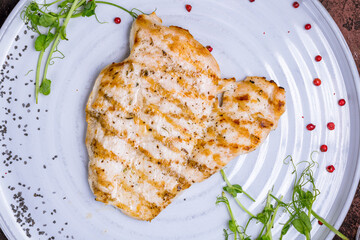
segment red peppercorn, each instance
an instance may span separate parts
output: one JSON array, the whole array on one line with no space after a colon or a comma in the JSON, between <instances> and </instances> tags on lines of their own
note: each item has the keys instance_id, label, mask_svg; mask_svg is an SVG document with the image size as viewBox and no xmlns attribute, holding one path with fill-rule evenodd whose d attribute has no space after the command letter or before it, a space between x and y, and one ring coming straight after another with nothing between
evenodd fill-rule
<instances>
[{"instance_id":1,"label":"red peppercorn","mask_svg":"<svg viewBox=\"0 0 360 240\"><path fill-rule=\"evenodd\" d=\"M185 6L185 7L188 12L190 12L192 10L192 6L188 4Z\"/></svg>"},{"instance_id":2,"label":"red peppercorn","mask_svg":"<svg viewBox=\"0 0 360 240\"><path fill-rule=\"evenodd\" d=\"M301 5L297 2L294 2L293 5L294 8L297 8Z\"/></svg>"},{"instance_id":3,"label":"red peppercorn","mask_svg":"<svg viewBox=\"0 0 360 240\"><path fill-rule=\"evenodd\" d=\"M311 24L306 24L305 27L306 30L310 30L311 28Z\"/></svg>"},{"instance_id":4,"label":"red peppercorn","mask_svg":"<svg viewBox=\"0 0 360 240\"><path fill-rule=\"evenodd\" d=\"M121 18L120 17L116 17L114 20L114 21L116 24L120 24L121 22Z\"/></svg>"},{"instance_id":5,"label":"red peppercorn","mask_svg":"<svg viewBox=\"0 0 360 240\"><path fill-rule=\"evenodd\" d=\"M318 54L315 58L316 61L319 62L322 60L322 57L319 55Z\"/></svg>"},{"instance_id":6,"label":"red peppercorn","mask_svg":"<svg viewBox=\"0 0 360 240\"><path fill-rule=\"evenodd\" d=\"M306 126L307 130L311 131L315 129L316 126L312 124L309 124Z\"/></svg>"},{"instance_id":7,"label":"red peppercorn","mask_svg":"<svg viewBox=\"0 0 360 240\"><path fill-rule=\"evenodd\" d=\"M320 150L322 152L327 152L328 148L327 145L323 144L325 145L321 145Z\"/></svg>"},{"instance_id":8,"label":"red peppercorn","mask_svg":"<svg viewBox=\"0 0 360 240\"><path fill-rule=\"evenodd\" d=\"M330 165L326 167L326 170L331 173L335 170L335 167L332 165Z\"/></svg>"},{"instance_id":9,"label":"red peppercorn","mask_svg":"<svg viewBox=\"0 0 360 240\"><path fill-rule=\"evenodd\" d=\"M327 125L327 128L330 130L334 130L335 128L335 124L333 122L329 122Z\"/></svg>"},{"instance_id":10,"label":"red peppercorn","mask_svg":"<svg viewBox=\"0 0 360 240\"><path fill-rule=\"evenodd\" d=\"M343 99L340 99L338 102L338 103L340 106L344 106L346 103L347 102Z\"/></svg>"},{"instance_id":11,"label":"red peppercorn","mask_svg":"<svg viewBox=\"0 0 360 240\"><path fill-rule=\"evenodd\" d=\"M313 81L313 84L316 86L320 86L321 84L321 80L319 78L315 78Z\"/></svg>"},{"instance_id":12,"label":"red peppercorn","mask_svg":"<svg viewBox=\"0 0 360 240\"><path fill-rule=\"evenodd\" d=\"M324 225L323 224L322 222L318 220L318 224L320 225Z\"/></svg>"},{"instance_id":13,"label":"red peppercorn","mask_svg":"<svg viewBox=\"0 0 360 240\"><path fill-rule=\"evenodd\" d=\"M212 53L213 49L211 46L206 46L206 47L210 53L211 51Z\"/></svg>"}]
</instances>

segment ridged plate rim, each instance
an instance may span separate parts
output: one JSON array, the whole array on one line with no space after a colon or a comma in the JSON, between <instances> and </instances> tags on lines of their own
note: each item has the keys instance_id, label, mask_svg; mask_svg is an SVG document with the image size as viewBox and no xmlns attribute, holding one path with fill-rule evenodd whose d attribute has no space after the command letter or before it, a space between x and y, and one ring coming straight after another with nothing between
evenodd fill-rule
<instances>
[{"instance_id":1,"label":"ridged plate rim","mask_svg":"<svg viewBox=\"0 0 360 240\"><path fill-rule=\"evenodd\" d=\"M331 16L324 7L319 0L309 0L314 7L321 15L335 35L337 40L341 46L341 50L344 54L346 58L348 67L351 71L356 89L358 98L357 100L360 104L360 77L353 57L349 47L346 41L339 28ZM345 218L349 210L354 197L356 192L357 187L359 183L360 177L360 165L357 164L356 170L354 176L354 177L347 199L341 212L338 219L334 225L335 228L339 229ZM29 0L20 0L4 22L0 30L0 43L2 40L4 35L7 31L13 20L17 17L21 10L28 1ZM10 240L16 239L12 233L1 213L1 208L0 210L0 226L6 237ZM328 239L334 236L334 233L330 232L326 238ZM360 162L360 147L358 150L358 155L359 157L357 163ZM3 194L0 187L0 194Z\"/></svg>"}]
</instances>

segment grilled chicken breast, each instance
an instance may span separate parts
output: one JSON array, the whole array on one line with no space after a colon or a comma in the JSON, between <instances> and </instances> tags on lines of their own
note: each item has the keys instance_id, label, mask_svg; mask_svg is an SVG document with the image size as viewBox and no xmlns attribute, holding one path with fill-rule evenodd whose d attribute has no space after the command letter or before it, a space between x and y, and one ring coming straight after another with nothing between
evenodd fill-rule
<instances>
[{"instance_id":1,"label":"grilled chicken breast","mask_svg":"<svg viewBox=\"0 0 360 240\"><path fill-rule=\"evenodd\" d=\"M232 79L221 79L219 66L208 50L193 38L189 31L174 26L168 27L162 26L162 20L154 14L148 15L140 15L133 24L130 37L131 55L121 63L113 63L102 71L96 81L86 107L86 119L88 124L86 141L89 157L89 183L98 201L113 205L132 217L142 220L152 220L182 191L188 188L194 183L200 182L217 172L236 156L254 150L277 125L279 119L285 110L285 91L274 82L258 77L249 77L239 83ZM223 92L223 102L220 107L217 96Z\"/></svg>"}]
</instances>

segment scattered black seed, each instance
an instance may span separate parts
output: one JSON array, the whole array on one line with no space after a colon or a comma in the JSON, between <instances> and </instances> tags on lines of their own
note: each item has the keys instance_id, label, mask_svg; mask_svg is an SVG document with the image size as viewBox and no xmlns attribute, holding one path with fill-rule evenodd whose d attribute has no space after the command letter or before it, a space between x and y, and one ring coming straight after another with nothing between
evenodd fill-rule
<instances>
[{"instance_id":1,"label":"scattered black seed","mask_svg":"<svg viewBox=\"0 0 360 240\"><path fill-rule=\"evenodd\" d=\"M35 193L34 194L34 195L32 196L37 197L43 198L43 195Z\"/></svg>"}]
</instances>

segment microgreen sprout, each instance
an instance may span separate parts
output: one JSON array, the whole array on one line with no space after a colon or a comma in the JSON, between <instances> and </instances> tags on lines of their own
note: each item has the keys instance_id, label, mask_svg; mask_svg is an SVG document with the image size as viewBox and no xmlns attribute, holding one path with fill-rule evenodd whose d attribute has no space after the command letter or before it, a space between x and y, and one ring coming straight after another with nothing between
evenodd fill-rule
<instances>
[{"instance_id":1,"label":"microgreen sprout","mask_svg":"<svg viewBox=\"0 0 360 240\"><path fill-rule=\"evenodd\" d=\"M292 200L290 203L285 204L279 199L273 196L272 197L288 212L290 216L288 220L284 225L282 229L280 239L287 233L291 226L292 226L301 234L305 235L306 239L311 239L310 234L312 227L310 219L312 215L317 219L324 223L328 228L336 234L343 239L347 239L346 237L328 223L322 218L314 212L312 208L315 201L320 192L315 185L315 180L313 176L313 169L317 163L313 159L313 154L316 152L312 152L310 156L310 161L303 161L295 165L295 164L291 156L287 156L285 163L290 162L294 169L293 174L295 175L295 179L293 187ZM306 164L305 168L302 172L298 178L297 167L301 164Z\"/></svg>"},{"instance_id":2,"label":"microgreen sprout","mask_svg":"<svg viewBox=\"0 0 360 240\"><path fill-rule=\"evenodd\" d=\"M241 228L237 223L232 211L230 204L227 197L226 198L225 192L222 192L222 195L218 197L217 198L216 204L223 203L225 204L227 208L231 218L228 223L228 227L230 231L234 234L234 239L249 240L251 239L241 231ZM222 230L224 231L225 239L228 239L229 235L226 229Z\"/></svg>"},{"instance_id":3,"label":"microgreen sprout","mask_svg":"<svg viewBox=\"0 0 360 240\"><path fill-rule=\"evenodd\" d=\"M241 186L237 184L233 185L230 183L226 176L226 175L222 168L221 171L220 171L223 178L227 185L228 186L223 187L223 190L227 192L232 195L239 206L248 214L252 217L255 217L255 215L250 212L239 200L237 197L238 192L239 193L243 193L249 198L253 201L255 202L255 200L247 193L243 190Z\"/></svg>"},{"instance_id":4,"label":"microgreen sprout","mask_svg":"<svg viewBox=\"0 0 360 240\"><path fill-rule=\"evenodd\" d=\"M248 213L250 217L245 226L245 228L237 225L236 221L224 192L222 192L222 197L219 197L217 202L223 202L226 204L231 218L232 228L229 221L229 228L234 235L234 239L236 240L238 235L243 240L250 223L254 220L263 224L263 226L257 239L264 240L272 240L273 238L271 230L274 226L276 214L281 207L289 214L289 219L283 225L280 237L282 240L292 226L301 234L305 236L307 240L311 239L311 235L312 225L310 220L312 216L323 223L327 227L342 239L347 240L349 239L341 233L327 222L313 210L313 206L316 199L320 193L319 189L316 188L313 170L317 164L313 159L313 154L316 152L312 152L310 156L310 161L305 161L295 164L291 156L287 156L284 160L284 164L291 164L294 169L292 173L295 177L291 199L290 203L285 203L283 200L283 196L277 197L272 194L272 190L269 191L264 209L255 216L247 211L247 209L238 201L237 196L238 193L245 193L251 200L252 198L247 194L246 194L240 186L236 184L232 185L228 180L223 170L220 171L227 185L223 190L228 192L237 202L242 209ZM304 170L298 175L297 167L302 164L306 164ZM224 229L225 240L229 238L229 233ZM277 204L275 208L271 203L273 198ZM234 228L234 223L237 228Z\"/></svg>"}]
</instances>

